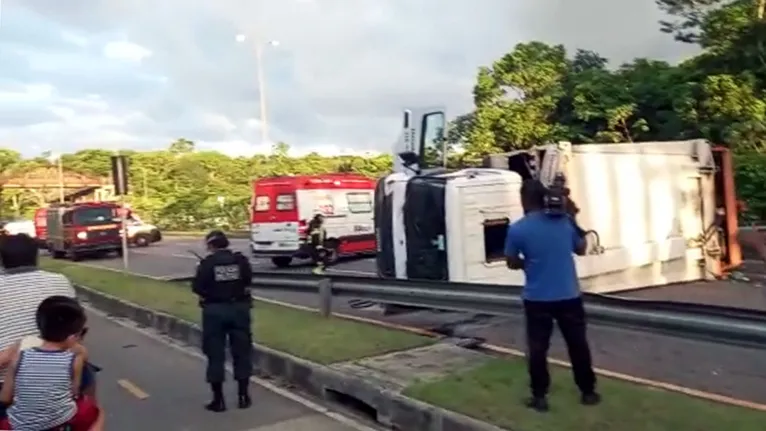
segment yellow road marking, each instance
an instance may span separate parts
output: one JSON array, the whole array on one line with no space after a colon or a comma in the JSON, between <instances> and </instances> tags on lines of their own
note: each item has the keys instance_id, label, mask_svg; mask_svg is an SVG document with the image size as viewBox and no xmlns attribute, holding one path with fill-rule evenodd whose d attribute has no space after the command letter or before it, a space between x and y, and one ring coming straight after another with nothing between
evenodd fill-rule
<instances>
[{"instance_id":1,"label":"yellow road marking","mask_svg":"<svg viewBox=\"0 0 766 431\"><path fill-rule=\"evenodd\" d=\"M149 395L136 385L130 381L126 379L121 379L116 382L120 386L136 398L140 400L148 399Z\"/></svg>"}]
</instances>

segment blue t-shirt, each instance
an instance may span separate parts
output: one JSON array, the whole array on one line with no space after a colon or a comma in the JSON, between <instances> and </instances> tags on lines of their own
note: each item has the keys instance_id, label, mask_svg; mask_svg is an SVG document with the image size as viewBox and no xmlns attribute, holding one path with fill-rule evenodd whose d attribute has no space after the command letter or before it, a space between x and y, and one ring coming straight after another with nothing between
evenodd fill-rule
<instances>
[{"instance_id":1,"label":"blue t-shirt","mask_svg":"<svg viewBox=\"0 0 766 431\"><path fill-rule=\"evenodd\" d=\"M526 215L508 227L505 248L505 255L511 257L522 255L524 260L525 285L523 292L523 299L534 301L557 301L571 299L581 296L573 253L583 240L576 231L570 218L566 217L552 217L541 212L534 212Z\"/></svg>"}]
</instances>

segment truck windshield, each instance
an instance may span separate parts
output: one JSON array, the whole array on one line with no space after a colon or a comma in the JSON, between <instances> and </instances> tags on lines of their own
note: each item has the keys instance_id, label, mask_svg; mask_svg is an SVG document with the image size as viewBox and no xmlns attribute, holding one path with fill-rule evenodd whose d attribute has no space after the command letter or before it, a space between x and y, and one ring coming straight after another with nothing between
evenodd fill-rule
<instances>
[{"instance_id":1,"label":"truck windshield","mask_svg":"<svg viewBox=\"0 0 766 431\"><path fill-rule=\"evenodd\" d=\"M75 210L73 220L75 225L86 226L114 223L116 215L112 208L107 208L83 208Z\"/></svg>"}]
</instances>

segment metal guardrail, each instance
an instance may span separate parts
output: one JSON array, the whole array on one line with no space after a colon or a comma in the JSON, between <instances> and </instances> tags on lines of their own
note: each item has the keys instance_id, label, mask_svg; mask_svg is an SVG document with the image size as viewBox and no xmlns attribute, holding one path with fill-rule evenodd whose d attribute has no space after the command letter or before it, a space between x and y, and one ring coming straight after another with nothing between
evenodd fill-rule
<instances>
[{"instance_id":1,"label":"metal guardrail","mask_svg":"<svg viewBox=\"0 0 766 431\"><path fill-rule=\"evenodd\" d=\"M253 275L253 283L256 287L318 294L320 299L320 312L327 316L332 314L332 297L358 298L381 303L494 315L519 315L522 311L521 286L512 286L466 283L450 283L438 281L391 280L339 275L328 275L318 276L307 274L258 272ZM618 298L586 293L584 297L589 321L598 324L666 334L684 338L694 338L718 343L754 347L766 349L766 312L728 307L660 301Z\"/></svg>"}]
</instances>

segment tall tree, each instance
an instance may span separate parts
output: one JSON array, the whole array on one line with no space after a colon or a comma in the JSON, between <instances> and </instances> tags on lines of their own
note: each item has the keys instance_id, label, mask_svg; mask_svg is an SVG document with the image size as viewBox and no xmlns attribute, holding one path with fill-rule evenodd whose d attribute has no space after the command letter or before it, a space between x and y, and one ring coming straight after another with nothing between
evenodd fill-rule
<instances>
[{"instance_id":1,"label":"tall tree","mask_svg":"<svg viewBox=\"0 0 766 431\"><path fill-rule=\"evenodd\" d=\"M189 153L194 151L196 146L194 142L190 140L184 138L180 138L170 144L169 150L171 153L178 154L182 154Z\"/></svg>"},{"instance_id":2,"label":"tall tree","mask_svg":"<svg viewBox=\"0 0 766 431\"><path fill-rule=\"evenodd\" d=\"M494 63L491 68L480 69L476 85L474 89L475 112L466 152L474 159L493 152L525 148L560 137L562 130L560 125L548 121L555 113L558 101L564 92L563 81L568 69L565 49L562 45L552 46L537 41L524 44L518 44L513 50Z\"/></svg>"}]
</instances>

